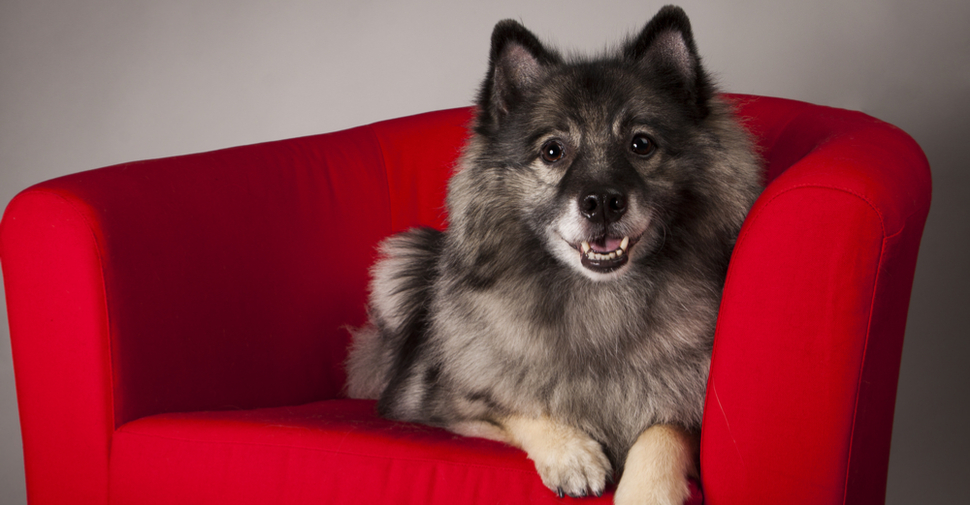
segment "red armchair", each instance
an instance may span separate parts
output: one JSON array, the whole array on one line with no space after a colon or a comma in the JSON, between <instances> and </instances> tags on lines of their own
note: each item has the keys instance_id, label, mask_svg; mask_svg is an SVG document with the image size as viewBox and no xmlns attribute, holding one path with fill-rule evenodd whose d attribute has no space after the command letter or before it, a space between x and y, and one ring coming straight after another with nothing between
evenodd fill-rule
<instances>
[{"instance_id":1,"label":"red armchair","mask_svg":"<svg viewBox=\"0 0 970 505\"><path fill-rule=\"evenodd\" d=\"M416 225L445 226L442 204L446 179L463 140L470 110L458 108L388 121L340 132L187 156L132 163L62 177L24 190L7 207L0 229L0 253L7 296L30 504L315 503L555 503L561 501L542 485L525 453L493 442L458 437L444 431L376 418L373 403L344 399L342 365L349 337L344 327L363 324L367 271L380 238ZM863 114L780 99L732 95L765 158L767 189L753 208L739 238L725 286L708 389L701 450L704 503L868 504L883 503L900 354L917 251L930 200L930 172L920 148L902 131ZM610 496L583 502L609 503Z\"/></svg>"}]
</instances>

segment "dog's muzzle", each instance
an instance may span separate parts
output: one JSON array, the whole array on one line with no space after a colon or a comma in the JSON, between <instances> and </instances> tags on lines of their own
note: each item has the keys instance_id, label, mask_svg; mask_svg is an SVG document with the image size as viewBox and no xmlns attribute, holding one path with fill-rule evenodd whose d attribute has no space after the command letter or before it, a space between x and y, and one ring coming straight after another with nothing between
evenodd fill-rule
<instances>
[{"instance_id":1,"label":"dog's muzzle","mask_svg":"<svg viewBox=\"0 0 970 505\"><path fill-rule=\"evenodd\" d=\"M624 192L614 187L606 186L598 186L582 192L577 202L581 215L592 224L603 227L607 231L612 224L619 222L626 212L628 207L628 198ZM588 241L582 241L577 248L581 254L582 265L586 268L599 273L608 273L618 269L628 262L629 256L629 249L634 242L629 236L613 237L606 234L598 238Z\"/></svg>"}]
</instances>

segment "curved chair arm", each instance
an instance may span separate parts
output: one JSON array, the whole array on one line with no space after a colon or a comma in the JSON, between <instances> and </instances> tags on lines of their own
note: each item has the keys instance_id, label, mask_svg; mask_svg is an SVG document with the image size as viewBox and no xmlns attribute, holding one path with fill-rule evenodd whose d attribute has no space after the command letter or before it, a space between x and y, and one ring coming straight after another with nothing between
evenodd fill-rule
<instances>
[{"instance_id":1,"label":"curved chair arm","mask_svg":"<svg viewBox=\"0 0 970 505\"><path fill-rule=\"evenodd\" d=\"M770 182L748 216L734 250L720 310L702 432L702 472L706 503L783 503L790 504L883 503L902 342L918 247L930 201L930 173L925 157L915 142L899 129L863 114L777 99L738 96L740 114L745 117L765 156Z\"/></svg>"},{"instance_id":2,"label":"curved chair arm","mask_svg":"<svg viewBox=\"0 0 970 505\"><path fill-rule=\"evenodd\" d=\"M364 324L368 270L381 237L415 225L443 226L443 188L465 135L469 110L459 109L403 118L329 134L115 166L66 176L23 190L6 208L0 230L0 250L9 315L30 503L106 503L108 458L113 431L124 423L153 414L295 405L341 396L344 380L343 362L349 338L345 326Z\"/></svg>"}]
</instances>

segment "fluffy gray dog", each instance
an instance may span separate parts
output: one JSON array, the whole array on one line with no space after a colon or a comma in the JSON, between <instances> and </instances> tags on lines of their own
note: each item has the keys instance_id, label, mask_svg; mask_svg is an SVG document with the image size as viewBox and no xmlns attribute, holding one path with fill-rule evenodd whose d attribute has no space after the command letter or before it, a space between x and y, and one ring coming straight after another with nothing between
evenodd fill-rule
<instances>
[{"instance_id":1,"label":"fluffy gray dog","mask_svg":"<svg viewBox=\"0 0 970 505\"><path fill-rule=\"evenodd\" d=\"M368 325L355 333L348 365L350 396L377 399L381 416L439 426L458 433L504 441L526 450L547 487L561 495L602 494L609 480L621 474L614 502L681 504L688 495L688 478L697 472L696 453L719 298L732 248L746 213L761 190L759 164L748 139L702 69L686 14L668 5L615 54L595 59L564 58L515 21L501 21L493 31L489 71L479 94L473 132L448 188L448 231L417 229L386 239L373 272Z\"/></svg>"}]
</instances>

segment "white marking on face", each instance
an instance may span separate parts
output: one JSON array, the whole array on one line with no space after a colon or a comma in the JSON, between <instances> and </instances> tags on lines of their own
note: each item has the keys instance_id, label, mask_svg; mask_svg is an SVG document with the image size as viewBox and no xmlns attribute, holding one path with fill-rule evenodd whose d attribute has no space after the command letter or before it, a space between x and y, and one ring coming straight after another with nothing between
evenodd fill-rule
<instances>
[{"instance_id":1,"label":"white marking on face","mask_svg":"<svg viewBox=\"0 0 970 505\"><path fill-rule=\"evenodd\" d=\"M621 277L630 268L631 262L642 255L641 248L629 245L646 234L652 219L652 213L641 205L633 195L630 196L629 209L620 222L615 225L612 234L623 237L619 254L631 254L630 261L614 271L606 273L593 271L582 264L582 244L596 238L591 230L587 219L580 213L578 205L571 204L566 207L548 228L546 234L546 242L550 251L563 262L594 281L606 281Z\"/></svg>"}]
</instances>

